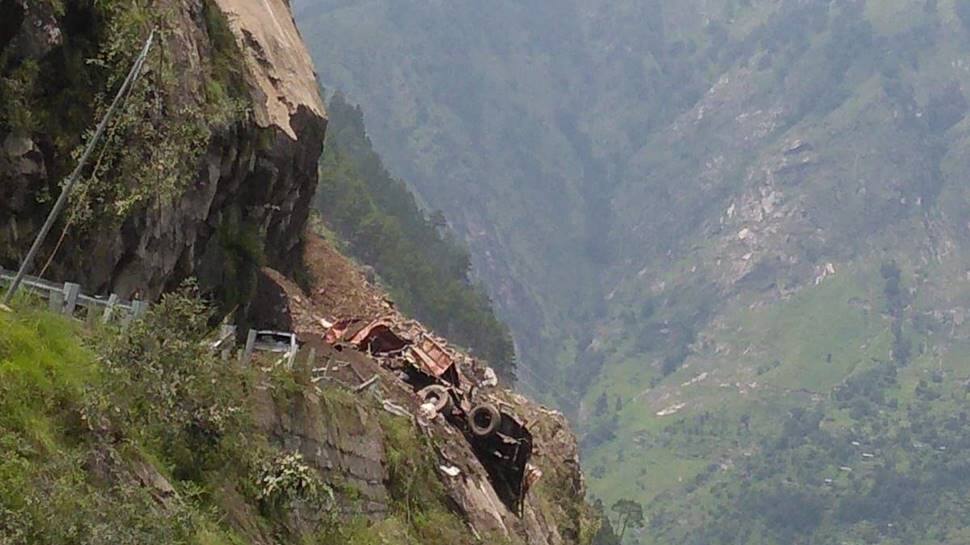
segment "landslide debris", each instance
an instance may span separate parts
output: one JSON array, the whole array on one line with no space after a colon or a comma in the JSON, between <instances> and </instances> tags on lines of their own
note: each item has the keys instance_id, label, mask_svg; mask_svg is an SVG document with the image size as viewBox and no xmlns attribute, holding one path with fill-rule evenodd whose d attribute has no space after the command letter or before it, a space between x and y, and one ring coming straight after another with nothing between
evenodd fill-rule
<instances>
[{"instance_id":1,"label":"landslide debris","mask_svg":"<svg viewBox=\"0 0 970 545\"><path fill-rule=\"evenodd\" d=\"M403 409L412 421L406 433L427 439L434 448L434 456L428 461L452 506L476 536L496 535L522 543L547 545L582 543L595 531L592 512L585 502L585 482L579 466L577 442L562 414L535 404L519 395L500 387L487 387L487 395L528 427L533 437L534 450L531 462L542 476L523 498L521 514L513 512L497 493L493 477L465 435L442 415L422 416L422 408L414 389L370 355L339 343L334 347L323 340L327 331L339 318L348 316L369 319L385 316L403 326L414 328L442 343L465 374L480 377L485 364L466 355L416 322L400 315L386 295L368 281L362 269L335 251L328 241L308 232L304 263L309 293L272 270L263 270L264 278L277 286L281 308L274 309L275 314L285 316L306 346L315 349L315 367L310 371L321 388L338 388L350 392L373 377L378 377L376 385L365 390L377 398L383 409L398 412ZM381 513L380 492L368 496L375 514Z\"/></svg>"}]
</instances>

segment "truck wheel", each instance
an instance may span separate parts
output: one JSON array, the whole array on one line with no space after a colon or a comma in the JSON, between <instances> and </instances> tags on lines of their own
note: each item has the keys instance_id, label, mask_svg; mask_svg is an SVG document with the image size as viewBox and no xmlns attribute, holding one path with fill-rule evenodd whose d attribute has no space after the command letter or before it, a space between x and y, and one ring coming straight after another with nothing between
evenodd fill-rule
<instances>
[{"instance_id":1,"label":"truck wheel","mask_svg":"<svg viewBox=\"0 0 970 545\"><path fill-rule=\"evenodd\" d=\"M436 412L440 414L449 411L452 406L452 399L447 389L440 385L433 384L422 389L417 393L424 403L430 403L434 405Z\"/></svg>"},{"instance_id":2,"label":"truck wheel","mask_svg":"<svg viewBox=\"0 0 970 545\"><path fill-rule=\"evenodd\" d=\"M467 422L473 435L482 438L488 437L492 435L498 430L501 419L501 414L497 408L491 403L483 403L476 406L468 413Z\"/></svg>"}]
</instances>

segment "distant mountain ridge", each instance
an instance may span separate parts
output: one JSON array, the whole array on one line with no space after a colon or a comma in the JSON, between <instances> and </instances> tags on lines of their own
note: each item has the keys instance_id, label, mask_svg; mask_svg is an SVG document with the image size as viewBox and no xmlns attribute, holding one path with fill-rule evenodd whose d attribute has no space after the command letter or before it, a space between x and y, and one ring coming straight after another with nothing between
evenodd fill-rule
<instances>
[{"instance_id":1,"label":"distant mountain ridge","mask_svg":"<svg viewBox=\"0 0 970 545\"><path fill-rule=\"evenodd\" d=\"M297 18L318 63L338 67L321 78L364 105L376 147L434 208L441 208L469 242L475 266L511 327L522 357L521 388L542 391L567 409L583 431L592 491L608 500L630 496L648 503L653 528L639 537L645 543L825 542L837 534L876 543L960 541L958 516L930 502L940 467L960 463L898 439L931 416L947 412L967 375L970 213L967 172L970 4L962 0L832 2L735 0L672 2L499 2L486 9L471 2L397 4L305 0L296 4ZM879 519L859 505L882 495L897 475L921 495L910 524ZM833 454L832 444L883 443L883 471L862 472L845 453ZM817 513L790 528L781 523L788 515L761 517L765 504L740 499L762 496ZM761 489L743 490L749 458L772 468ZM782 452L816 470L811 482L779 458ZM731 518L748 522L720 536L707 531ZM854 470L849 489L825 488L838 483L844 466ZM951 424L950 446L964 440L962 424ZM782 440L794 428L806 433L807 444Z\"/></svg>"}]
</instances>

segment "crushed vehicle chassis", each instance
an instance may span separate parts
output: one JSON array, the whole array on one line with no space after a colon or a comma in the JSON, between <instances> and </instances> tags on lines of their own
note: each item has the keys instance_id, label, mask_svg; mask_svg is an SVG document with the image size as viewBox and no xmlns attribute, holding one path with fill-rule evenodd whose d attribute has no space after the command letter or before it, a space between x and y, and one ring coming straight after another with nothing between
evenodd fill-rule
<instances>
[{"instance_id":1,"label":"crushed vehicle chassis","mask_svg":"<svg viewBox=\"0 0 970 545\"><path fill-rule=\"evenodd\" d=\"M443 415L450 424L461 431L488 474L497 495L512 512L521 516L525 498L532 480L530 460L533 450L532 432L513 414L511 407L482 392L480 387L467 379L459 368L457 359L444 343L434 338L414 322L400 322L389 316L370 321L351 319L337 321L326 333L325 342L336 346L345 343L372 356L401 380L410 386L423 403L432 405L436 413Z\"/></svg>"}]
</instances>

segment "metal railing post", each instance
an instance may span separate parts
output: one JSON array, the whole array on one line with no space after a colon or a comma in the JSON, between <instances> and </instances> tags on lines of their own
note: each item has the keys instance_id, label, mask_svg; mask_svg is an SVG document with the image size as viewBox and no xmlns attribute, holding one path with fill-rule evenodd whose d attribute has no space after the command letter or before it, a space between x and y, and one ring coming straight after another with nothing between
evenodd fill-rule
<instances>
[{"instance_id":1,"label":"metal railing post","mask_svg":"<svg viewBox=\"0 0 970 545\"><path fill-rule=\"evenodd\" d=\"M245 348L241 356L241 362L248 365L251 360L255 344L257 331L254 329L250 329L248 333Z\"/></svg>"},{"instance_id":2,"label":"metal railing post","mask_svg":"<svg viewBox=\"0 0 970 545\"><path fill-rule=\"evenodd\" d=\"M110 321L114 308L118 301L118 294L112 293L109 297L105 310L102 317L102 323L106 324Z\"/></svg>"},{"instance_id":3,"label":"metal railing post","mask_svg":"<svg viewBox=\"0 0 970 545\"><path fill-rule=\"evenodd\" d=\"M58 290L54 291L50 291L49 294L48 305L50 311L60 314L64 312L65 298L65 292L62 290Z\"/></svg>"},{"instance_id":4,"label":"metal railing post","mask_svg":"<svg viewBox=\"0 0 970 545\"><path fill-rule=\"evenodd\" d=\"M80 294L80 285L75 283L66 282L64 285L65 303L63 310L63 313L67 316L72 316L77 306L77 301Z\"/></svg>"},{"instance_id":5,"label":"metal railing post","mask_svg":"<svg viewBox=\"0 0 970 545\"><path fill-rule=\"evenodd\" d=\"M132 310L132 314L134 319L138 319L142 318L148 309L148 302L136 300L131 302Z\"/></svg>"},{"instance_id":6,"label":"metal railing post","mask_svg":"<svg viewBox=\"0 0 970 545\"><path fill-rule=\"evenodd\" d=\"M226 339L228 336L229 340L225 340L221 351L221 357L223 361L227 361L229 359L231 352L231 347L235 344L236 326L234 325L222 325L220 329L220 339Z\"/></svg>"}]
</instances>

